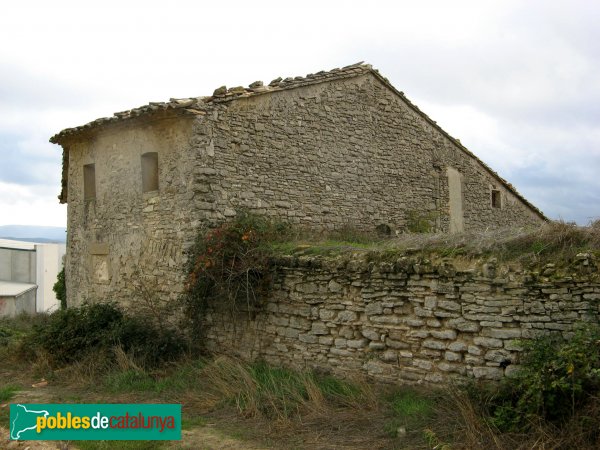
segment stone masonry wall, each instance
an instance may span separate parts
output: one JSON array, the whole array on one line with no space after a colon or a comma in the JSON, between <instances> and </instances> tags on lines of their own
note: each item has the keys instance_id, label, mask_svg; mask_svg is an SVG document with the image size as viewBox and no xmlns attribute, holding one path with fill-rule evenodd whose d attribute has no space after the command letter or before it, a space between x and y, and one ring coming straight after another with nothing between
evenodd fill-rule
<instances>
[{"instance_id":1,"label":"stone masonry wall","mask_svg":"<svg viewBox=\"0 0 600 450\"><path fill-rule=\"evenodd\" d=\"M196 208L202 216L219 220L232 215L240 208L282 218L293 223L322 228L337 228L346 225L372 230L383 223L393 231L405 232L410 216L432 217L435 228L440 231L450 231L450 198L453 194L462 206L465 231L508 226L536 225L544 221L477 162L416 112L402 99L372 75L366 75L224 102L214 101L206 115L197 120L193 144L199 163L195 170ZM447 168L455 169L460 174L461 192L449 193ZM501 191L502 208L493 208L491 202L492 188Z\"/></svg>"},{"instance_id":2,"label":"stone masonry wall","mask_svg":"<svg viewBox=\"0 0 600 450\"><path fill-rule=\"evenodd\" d=\"M592 255L582 253L564 275L558 275L552 265L543 268L541 274L508 267L497 267L494 261L460 270L448 259L435 262L411 256L402 256L392 262L369 262L365 257L341 258L305 257L284 258L279 261L272 292L261 312L233 314L213 309L207 316L207 342L214 351L253 359L262 358L272 363L303 369L310 368L342 374L361 373L382 381L438 383L458 378L498 379L518 368L520 347L517 340L531 338L540 333L557 332L567 335L580 323L599 320L600 277Z\"/></svg>"},{"instance_id":3,"label":"stone masonry wall","mask_svg":"<svg viewBox=\"0 0 600 450\"><path fill-rule=\"evenodd\" d=\"M175 300L183 288L184 278L182 264L185 242L195 234L200 222L190 211L189 204L194 192L188 188L193 182L191 154L181 149L187 149L192 127L188 119L167 119L141 123L136 126L114 126L96 133L93 139L84 140L72 145L69 150L68 226L66 270L68 305L77 305L86 300L119 301L123 303L140 300L141 295L151 295L164 300ZM157 152L159 163L159 190L142 193L141 155L146 152ZM96 199L83 200L83 165L95 163Z\"/></svg>"}]
</instances>

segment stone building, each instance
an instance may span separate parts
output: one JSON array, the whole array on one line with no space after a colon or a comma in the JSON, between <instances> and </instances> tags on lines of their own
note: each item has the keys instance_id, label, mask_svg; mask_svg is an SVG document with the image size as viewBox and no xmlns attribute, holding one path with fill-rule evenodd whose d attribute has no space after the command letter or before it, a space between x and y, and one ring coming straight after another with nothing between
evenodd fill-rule
<instances>
[{"instance_id":1,"label":"stone building","mask_svg":"<svg viewBox=\"0 0 600 450\"><path fill-rule=\"evenodd\" d=\"M403 233L415 217L427 220L435 231L452 232L510 226L535 225L547 219L511 186L416 107L370 65L358 64L305 76L252 83L249 87L219 88L209 97L174 99L164 103L153 103L57 133L50 141L63 146L63 169L61 202L68 203L67 276L69 304L77 304L87 298L129 299L136 285L147 284L166 298L176 297L182 289L184 250L201 223L225 221L241 208L308 227L332 229L347 226Z\"/></svg>"}]
</instances>

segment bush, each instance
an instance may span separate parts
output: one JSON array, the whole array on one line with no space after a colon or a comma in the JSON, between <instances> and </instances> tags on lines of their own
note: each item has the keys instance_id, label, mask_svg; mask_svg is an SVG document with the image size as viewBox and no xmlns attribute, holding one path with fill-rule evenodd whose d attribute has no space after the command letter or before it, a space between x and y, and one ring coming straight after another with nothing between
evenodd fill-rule
<instances>
[{"instance_id":1,"label":"bush","mask_svg":"<svg viewBox=\"0 0 600 450\"><path fill-rule=\"evenodd\" d=\"M589 402L600 393L600 329L596 326L588 326L577 331L569 341L557 335L547 335L525 343L521 369L514 378L505 380L499 392L492 402L492 421L501 431L527 431L531 424L542 419L558 425L564 424L574 417L577 411L585 408Z\"/></svg>"},{"instance_id":2,"label":"bush","mask_svg":"<svg viewBox=\"0 0 600 450\"><path fill-rule=\"evenodd\" d=\"M66 291L65 272L65 268L63 267L57 276L57 280L53 287L53 291L55 292L57 300L60 302L61 309L67 309L66 296Z\"/></svg>"},{"instance_id":3,"label":"bush","mask_svg":"<svg viewBox=\"0 0 600 450\"><path fill-rule=\"evenodd\" d=\"M247 310L260 306L263 289L266 285L271 251L267 243L275 235L284 231L282 225L276 225L261 217L241 212L233 222L229 222L207 232L199 235L189 254L188 267L188 276L184 298L185 315L191 322L192 328L196 331L200 331L204 312L209 304L214 307L223 306L235 311L242 309Z\"/></svg>"},{"instance_id":4,"label":"bush","mask_svg":"<svg viewBox=\"0 0 600 450\"><path fill-rule=\"evenodd\" d=\"M57 311L49 315L43 323L36 324L23 344L31 355L30 349L42 349L48 354L53 365L63 365L78 361L92 353L109 354L115 346L121 346L124 351L131 355L141 364L147 366L155 366L164 361L171 360L179 356L183 350L183 342L174 331L167 329L158 329L142 318L126 316L114 303L99 303L97 304L85 304L80 307Z\"/></svg>"}]
</instances>

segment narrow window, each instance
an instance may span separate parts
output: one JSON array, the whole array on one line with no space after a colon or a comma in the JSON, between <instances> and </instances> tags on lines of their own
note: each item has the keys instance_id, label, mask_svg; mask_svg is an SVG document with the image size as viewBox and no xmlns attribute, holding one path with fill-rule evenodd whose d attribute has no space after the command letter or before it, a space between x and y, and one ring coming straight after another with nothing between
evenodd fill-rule
<instances>
[{"instance_id":1,"label":"narrow window","mask_svg":"<svg viewBox=\"0 0 600 450\"><path fill-rule=\"evenodd\" d=\"M159 186L158 177L158 152L148 152L141 155L142 173L142 186L143 192L147 192L154 191L158 190Z\"/></svg>"},{"instance_id":2,"label":"narrow window","mask_svg":"<svg viewBox=\"0 0 600 450\"><path fill-rule=\"evenodd\" d=\"M83 166L84 184L84 200L92 200L96 198L96 192L95 169L95 164L88 164Z\"/></svg>"},{"instance_id":3,"label":"narrow window","mask_svg":"<svg viewBox=\"0 0 600 450\"><path fill-rule=\"evenodd\" d=\"M501 208L501 194L499 190L492 190L491 193L491 202L492 208Z\"/></svg>"}]
</instances>

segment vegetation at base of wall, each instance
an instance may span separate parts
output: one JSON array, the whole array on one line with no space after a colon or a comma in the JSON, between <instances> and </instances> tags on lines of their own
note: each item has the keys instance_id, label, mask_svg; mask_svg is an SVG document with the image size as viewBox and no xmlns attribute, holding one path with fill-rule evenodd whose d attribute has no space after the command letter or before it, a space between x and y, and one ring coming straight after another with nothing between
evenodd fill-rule
<instances>
[{"instance_id":1,"label":"vegetation at base of wall","mask_svg":"<svg viewBox=\"0 0 600 450\"><path fill-rule=\"evenodd\" d=\"M35 324L22 343L23 355L27 357L41 351L46 355L51 366L58 367L83 360L90 355L94 358L106 357L111 358L116 348L120 348L142 366L152 367L177 358L185 350L183 340L174 330L166 328L158 329L142 317L133 317L126 314L115 303L95 303L53 312L40 323Z\"/></svg>"},{"instance_id":2,"label":"vegetation at base of wall","mask_svg":"<svg viewBox=\"0 0 600 450\"><path fill-rule=\"evenodd\" d=\"M313 434L330 433L339 425L359 418L369 424L365 431L373 438L387 443L384 448L490 448L494 449L545 448L597 448L600 443L600 385L598 376L600 357L600 331L594 325L577 331L568 340L552 335L521 343L524 348L519 375L494 386L473 383L465 387L381 386L319 374L311 371L296 371L259 362L249 363L226 357L211 359L191 359L182 353L178 359L156 367L144 366L133 355L118 347L112 349L114 362L108 364L100 356L102 351L88 354L52 370L61 375L47 378L50 383L46 390L65 382L67 391L79 397L63 397L61 401L179 402L184 404L184 417L194 417L193 423L203 425L202 415L210 411L237 411L240 418L252 418L252 423L278 424L278 429L309 430ZM0 370L0 401L7 401L37 378L33 366L44 362L32 361L19 367L11 352L17 352L19 347L12 344L3 348L3 361L11 361ZM37 325L28 325L24 317L0 322L2 328L13 339L24 341L49 319L37 320ZM21 387L11 370L29 374ZM0 414L0 423L7 425L6 407ZM137 443L131 448L146 448L144 443ZM47 358L46 353L34 352L40 358Z\"/></svg>"},{"instance_id":3,"label":"vegetation at base of wall","mask_svg":"<svg viewBox=\"0 0 600 450\"><path fill-rule=\"evenodd\" d=\"M260 294L268 285L270 253L265 243L277 232L285 232L284 227L254 215L241 213L236 216L235 221L227 222L213 229L200 232L188 255L186 289L183 297L184 315L188 321L188 325L196 332L201 331L205 311L208 305L227 308L233 311L242 310L250 311L259 306L263 298Z\"/></svg>"},{"instance_id":4,"label":"vegetation at base of wall","mask_svg":"<svg viewBox=\"0 0 600 450\"><path fill-rule=\"evenodd\" d=\"M61 309L67 309L67 297L65 277L65 268L63 267L57 276L57 281L53 286L53 290L55 293L57 300L59 300Z\"/></svg>"},{"instance_id":5,"label":"vegetation at base of wall","mask_svg":"<svg viewBox=\"0 0 600 450\"><path fill-rule=\"evenodd\" d=\"M551 334L529 341L523 342L524 351L521 363L521 368L514 377L505 379L499 390L490 401L491 423L503 431L528 431L536 422L543 421L559 426L565 425L576 418L580 411L597 410L600 406L600 327L590 325L577 330L569 340L558 334ZM600 438L600 430L593 430L593 437ZM596 420L600 419L600 412L597 412Z\"/></svg>"},{"instance_id":6,"label":"vegetation at base of wall","mask_svg":"<svg viewBox=\"0 0 600 450\"><path fill-rule=\"evenodd\" d=\"M327 376L319 376L309 370L300 372L282 368L273 367L260 361L250 365L230 358L219 357L202 369L202 376L207 382L207 394L214 399L215 403L226 402L235 406L242 415L253 417L261 416L269 419L286 420L299 416L303 413L322 411L328 408L337 406L356 407L367 407L375 405L374 391L365 383L356 381L346 381Z\"/></svg>"}]
</instances>

